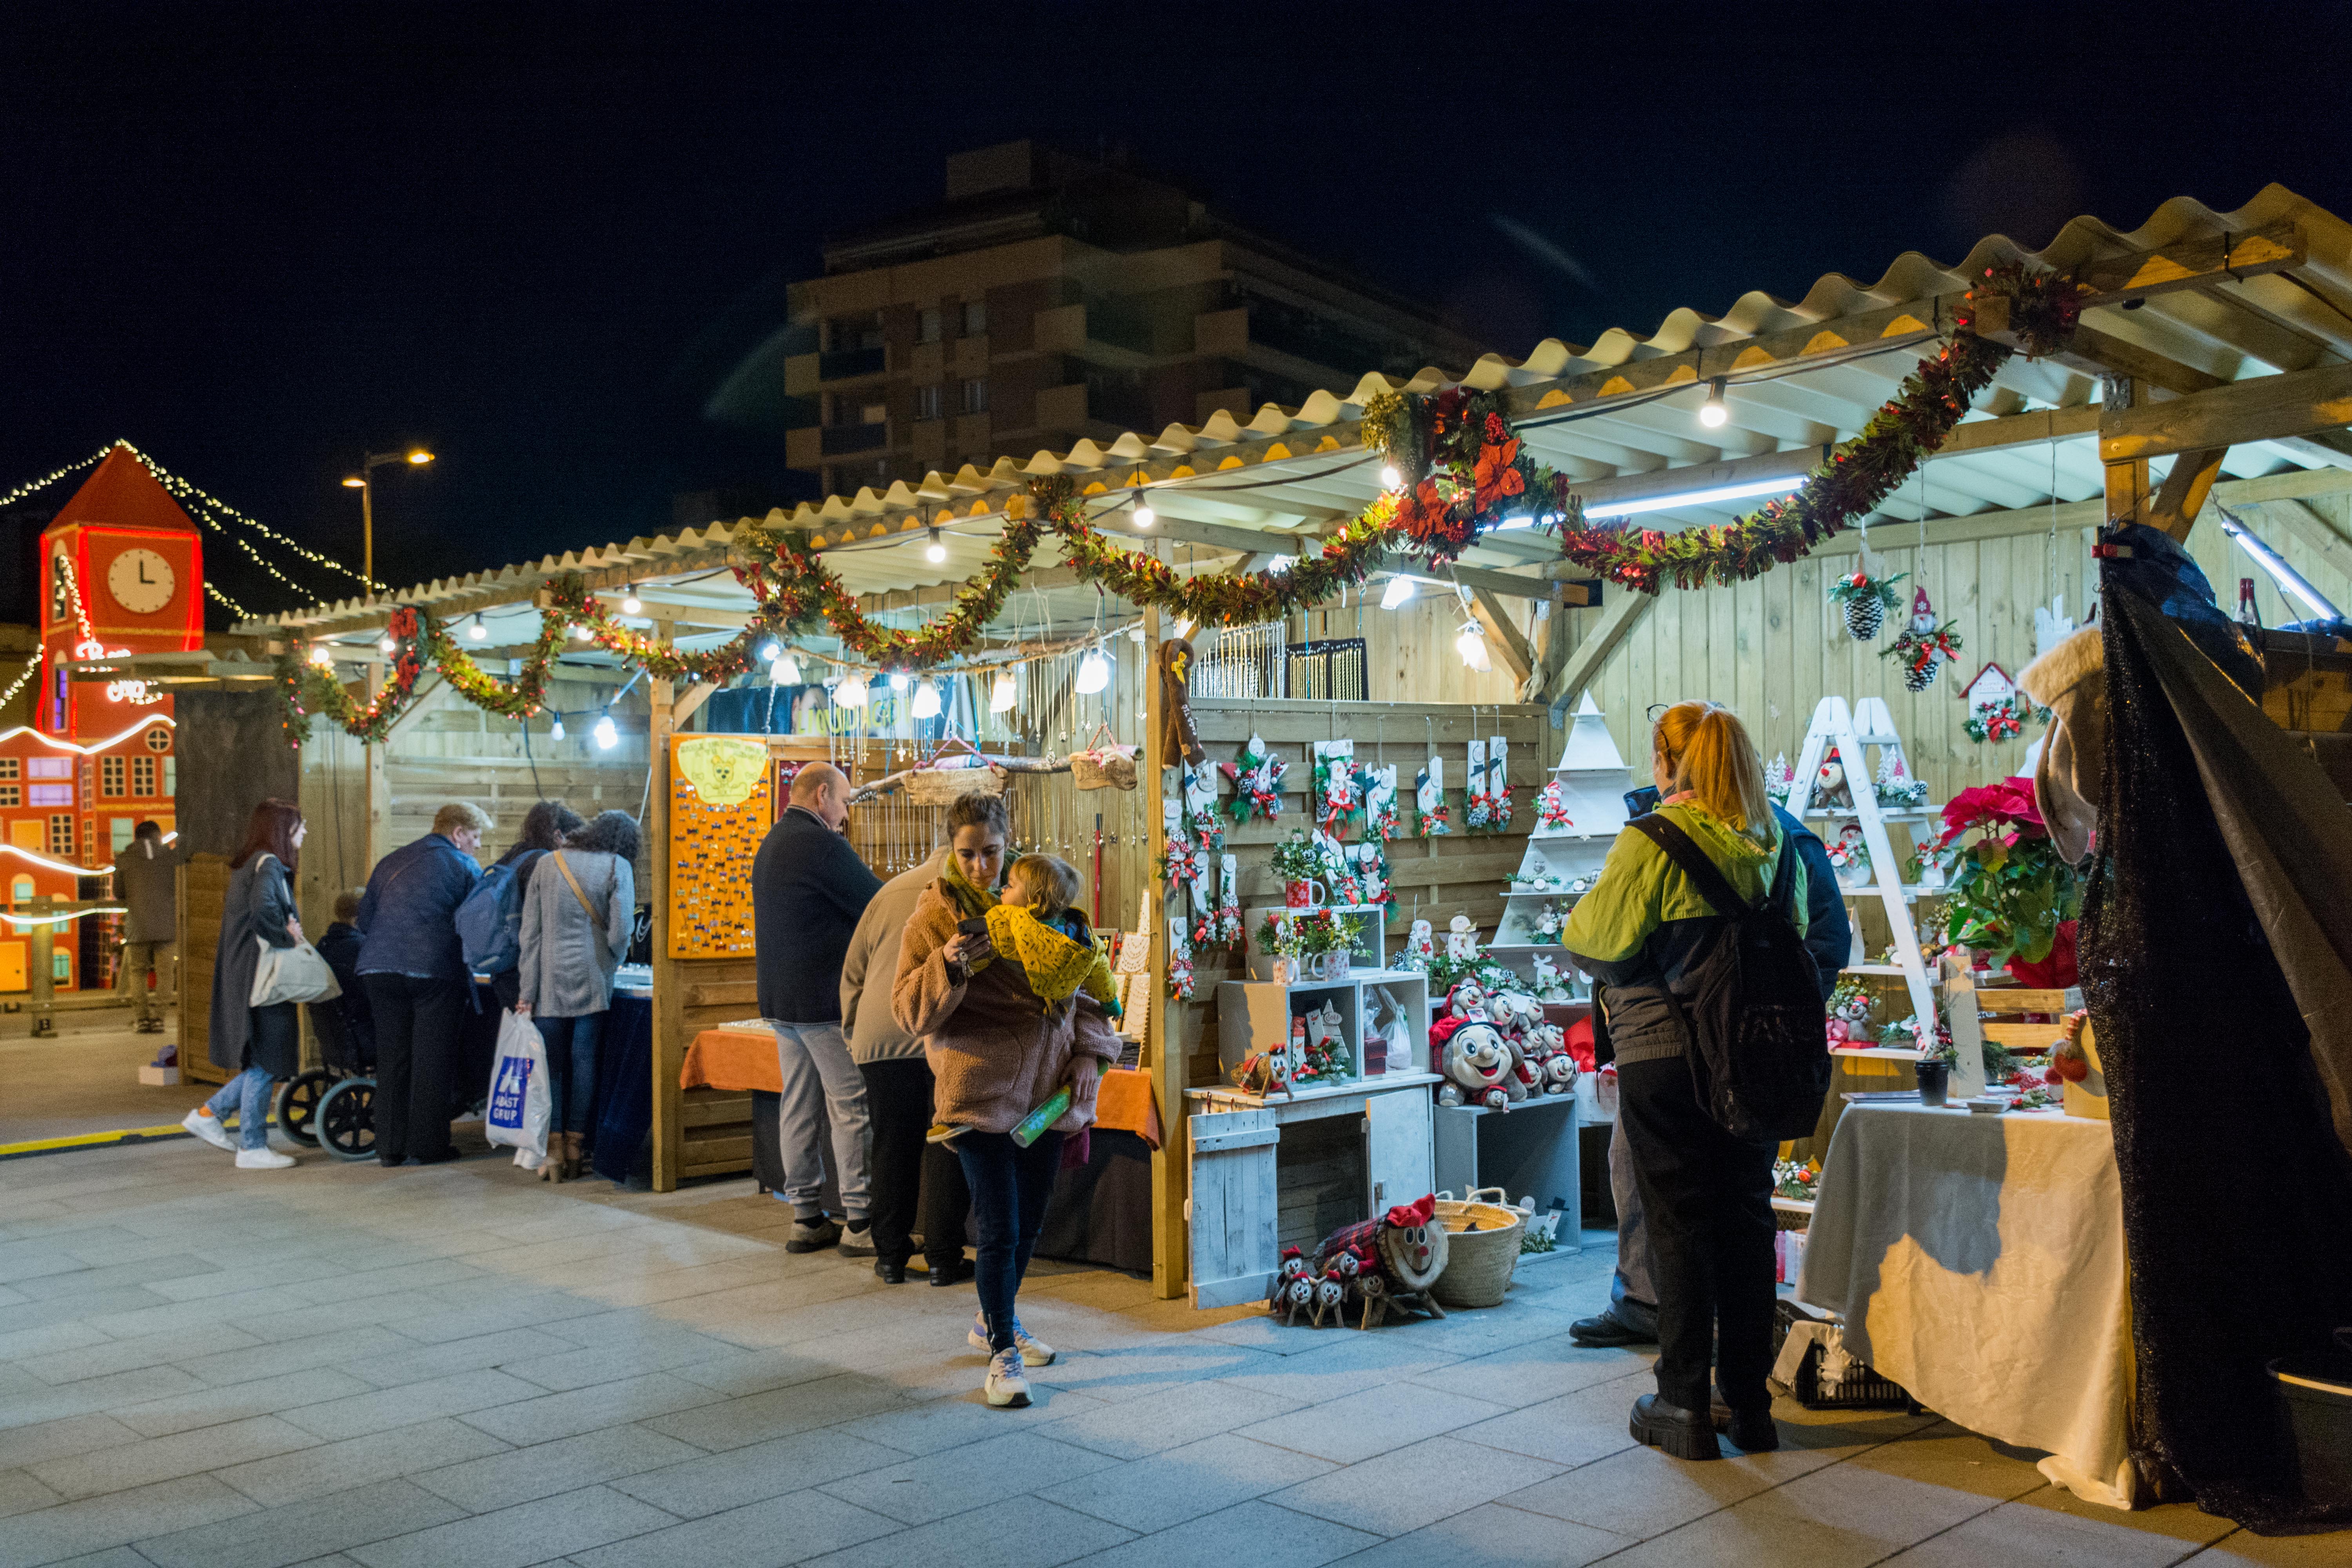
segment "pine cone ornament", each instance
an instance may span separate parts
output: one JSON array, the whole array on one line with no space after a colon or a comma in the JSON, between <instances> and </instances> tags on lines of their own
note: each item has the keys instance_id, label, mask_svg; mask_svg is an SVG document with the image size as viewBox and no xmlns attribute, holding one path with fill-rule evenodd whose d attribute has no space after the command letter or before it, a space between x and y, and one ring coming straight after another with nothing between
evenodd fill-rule
<instances>
[{"instance_id":1,"label":"pine cone ornament","mask_svg":"<svg viewBox=\"0 0 2352 1568\"><path fill-rule=\"evenodd\" d=\"M1885 610L1878 599L1874 596L1849 598L1843 605L1846 626L1853 639L1866 642L1875 640L1883 628Z\"/></svg>"},{"instance_id":2,"label":"pine cone ornament","mask_svg":"<svg viewBox=\"0 0 2352 1568\"><path fill-rule=\"evenodd\" d=\"M1903 673L1904 683L1909 691L1916 694L1924 691L1935 682L1940 664L1939 660L1931 658L1919 663L1906 665Z\"/></svg>"}]
</instances>

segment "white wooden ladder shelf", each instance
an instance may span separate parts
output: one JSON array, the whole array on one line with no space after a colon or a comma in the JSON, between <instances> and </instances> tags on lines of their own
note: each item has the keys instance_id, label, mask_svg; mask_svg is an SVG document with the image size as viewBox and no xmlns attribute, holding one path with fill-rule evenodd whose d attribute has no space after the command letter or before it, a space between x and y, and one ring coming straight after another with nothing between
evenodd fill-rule
<instances>
[{"instance_id":1,"label":"white wooden ladder shelf","mask_svg":"<svg viewBox=\"0 0 2352 1568\"><path fill-rule=\"evenodd\" d=\"M1829 829L1820 836L1833 842L1843 822L1858 822L1870 859L1871 881L1843 889L1856 900L1874 895L1885 910L1897 962L1892 965L1861 962L1850 964L1844 973L1885 977L1901 976L1906 983L1914 1016L1927 1021L1937 1018L1934 980L1921 954L1911 902L1928 889L1906 886L1886 828L1889 813L1878 803L1874 784L1876 766L1889 756L1901 760L1906 776L1915 777L1884 700L1864 697L1851 710L1843 696L1824 696L1816 708L1793 775L1788 810L1797 818L1827 817ZM1850 807L1814 804L1820 769L1832 749L1843 766ZM1839 1053L1916 1059L1911 1051L1874 1048ZM1912 820L1934 820L1937 808L1925 806L1896 812L1895 816Z\"/></svg>"}]
</instances>

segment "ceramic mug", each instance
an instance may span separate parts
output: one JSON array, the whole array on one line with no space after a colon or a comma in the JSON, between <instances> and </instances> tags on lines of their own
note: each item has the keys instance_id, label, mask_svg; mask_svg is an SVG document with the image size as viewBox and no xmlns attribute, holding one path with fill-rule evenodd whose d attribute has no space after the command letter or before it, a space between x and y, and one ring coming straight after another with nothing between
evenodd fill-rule
<instances>
[{"instance_id":1,"label":"ceramic mug","mask_svg":"<svg viewBox=\"0 0 2352 1568\"><path fill-rule=\"evenodd\" d=\"M1326 891L1323 884L1310 877L1286 882L1285 887L1286 907L1293 909L1309 909L1322 907L1326 899Z\"/></svg>"}]
</instances>

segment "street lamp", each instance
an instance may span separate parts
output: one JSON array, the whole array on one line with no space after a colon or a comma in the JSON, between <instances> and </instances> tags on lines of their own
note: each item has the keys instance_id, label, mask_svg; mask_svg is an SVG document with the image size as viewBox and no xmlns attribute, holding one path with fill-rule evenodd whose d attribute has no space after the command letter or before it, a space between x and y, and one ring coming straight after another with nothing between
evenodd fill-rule
<instances>
[{"instance_id":1,"label":"street lamp","mask_svg":"<svg viewBox=\"0 0 2352 1568\"><path fill-rule=\"evenodd\" d=\"M362 491L363 523L363 556L362 575L373 587L373 563L372 473L376 467L389 463L404 462L414 466L422 466L435 461L434 455L421 447L404 453L369 454L364 456L361 472L343 480L343 486Z\"/></svg>"}]
</instances>

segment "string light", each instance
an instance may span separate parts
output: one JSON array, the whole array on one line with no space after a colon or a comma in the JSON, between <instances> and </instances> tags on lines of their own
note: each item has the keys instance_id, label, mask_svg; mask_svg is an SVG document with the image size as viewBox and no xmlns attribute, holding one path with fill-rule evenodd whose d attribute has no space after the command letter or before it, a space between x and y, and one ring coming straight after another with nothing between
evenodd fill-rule
<instances>
[{"instance_id":1,"label":"string light","mask_svg":"<svg viewBox=\"0 0 2352 1568\"><path fill-rule=\"evenodd\" d=\"M1133 522L1135 527L1140 530L1148 530L1153 527L1156 521L1156 512L1146 500L1139 498L1133 509Z\"/></svg>"},{"instance_id":2,"label":"string light","mask_svg":"<svg viewBox=\"0 0 2352 1568\"><path fill-rule=\"evenodd\" d=\"M22 735L27 735L54 750L87 756L108 750L157 724L176 729L176 721L168 715L153 714L142 719L111 737L87 744L78 743L46 734L28 726L17 726L0 731L0 743Z\"/></svg>"},{"instance_id":3,"label":"string light","mask_svg":"<svg viewBox=\"0 0 2352 1568\"><path fill-rule=\"evenodd\" d=\"M937 679L927 675L914 692L911 707L912 716L919 720L938 716L941 707L940 692Z\"/></svg>"},{"instance_id":4,"label":"string light","mask_svg":"<svg viewBox=\"0 0 2352 1568\"><path fill-rule=\"evenodd\" d=\"M468 639L478 642L487 639L488 634L481 614L478 612L474 616L467 632Z\"/></svg>"},{"instance_id":5,"label":"string light","mask_svg":"<svg viewBox=\"0 0 2352 1568\"><path fill-rule=\"evenodd\" d=\"M56 925L76 921L86 915L100 915L127 913L127 906L101 906L79 910L64 914L36 916L22 916L12 913L0 914L0 919L5 919L18 929L41 924Z\"/></svg>"},{"instance_id":6,"label":"string light","mask_svg":"<svg viewBox=\"0 0 2352 1568\"><path fill-rule=\"evenodd\" d=\"M333 655L331 644L320 642L313 645L310 652L310 663L321 668L331 668L333 661Z\"/></svg>"},{"instance_id":7,"label":"string light","mask_svg":"<svg viewBox=\"0 0 2352 1568\"><path fill-rule=\"evenodd\" d=\"M800 684L802 678L801 668L796 656L789 651L771 661L770 677L772 684L781 686Z\"/></svg>"},{"instance_id":8,"label":"string light","mask_svg":"<svg viewBox=\"0 0 2352 1568\"><path fill-rule=\"evenodd\" d=\"M1417 590L1415 580L1411 575L1400 574L1391 580L1384 591L1381 602L1382 610L1396 610L1414 598Z\"/></svg>"},{"instance_id":9,"label":"string light","mask_svg":"<svg viewBox=\"0 0 2352 1568\"><path fill-rule=\"evenodd\" d=\"M934 563L944 563L948 557L940 529L934 526L927 529L928 540L925 551L925 560Z\"/></svg>"},{"instance_id":10,"label":"string light","mask_svg":"<svg viewBox=\"0 0 2352 1568\"><path fill-rule=\"evenodd\" d=\"M895 693L903 694L908 691L911 683L909 675L903 669L895 669L888 672L887 682L890 689Z\"/></svg>"},{"instance_id":11,"label":"string light","mask_svg":"<svg viewBox=\"0 0 2352 1568\"><path fill-rule=\"evenodd\" d=\"M79 866L53 859L18 846L0 843L0 854L12 854L43 868L61 873L83 876L104 876L112 874L112 866L94 868Z\"/></svg>"},{"instance_id":12,"label":"string light","mask_svg":"<svg viewBox=\"0 0 2352 1568\"><path fill-rule=\"evenodd\" d=\"M1100 693L1107 686L1110 676L1110 665L1100 646L1090 647L1080 662L1074 681L1074 689L1080 694Z\"/></svg>"},{"instance_id":13,"label":"string light","mask_svg":"<svg viewBox=\"0 0 2352 1568\"><path fill-rule=\"evenodd\" d=\"M835 701L845 706L862 709L866 703L869 697L868 682L863 672L852 669L844 676L834 693Z\"/></svg>"},{"instance_id":14,"label":"string light","mask_svg":"<svg viewBox=\"0 0 2352 1568\"><path fill-rule=\"evenodd\" d=\"M207 577L204 584L207 593L241 620L250 620L257 618L253 613L245 608Z\"/></svg>"},{"instance_id":15,"label":"string light","mask_svg":"<svg viewBox=\"0 0 2352 1568\"><path fill-rule=\"evenodd\" d=\"M551 714L551 721L550 732L550 740L559 742L563 741L567 735L561 713Z\"/></svg>"},{"instance_id":16,"label":"string light","mask_svg":"<svg viewBox=\"0 0 2352 1568\"><path fill-rule=\"evenodd\" d=\"M763 661L772 663L781 658L783 650L776 641L772 639L762 643L758 651L758 657Z\"/></svg>"},{"instance_id":17,"label":"string light","mask_svg":"<svg viewBox=\"0 0 2352 1568\"><path fill-rule=\"evenodd\" d=\"M1728 412L1725 397L1726 379L1718 376L1710 382L1710 390L1699 411L1698 417L1701 424L1709 428L1719 428L1727 423Z\"/></svg>"},{"instance_id":18,"label":"string light","mask_svg":"<svg viewBox=\"0 0 2352 1568\"><path fill-rule=\"evenodd\" d=\"M381 639L377 646L380 651L387 656L396 652L396 642L391 636L387 635Z\"/></svg>"},{"instance_id":19,"label":"string light","mask_svg":"<svg viewBox=\"0 0 2352 1568\"><path fill-rule=\"evenodd\" d=\"M1383 465L1380 477L1383 489L1392 491L1402 488L1402 479L1400 469L1392 463Z\"/></svg>"},{"instance_id":20,"label":"string light","mask_svg":"<svg viewBox=\"0 0 2352 1568\"><path fill-rule=\"evenodd\" d=\"M992 684L990 708L992 713L1009 712L1016 704L1016 684L1012 670L1006 669L998 672Z\"/></svg>"},{"instance_id":21,"label":"string light","mask_svg":"<svg viewBox=\"0 0 2352 1568\"><path fill-rule=\"evenodd\" d=\"M0 498L0 508L4 508L82 469L92 467L102 459L111 448L110 444L87 458L60 468L39 479L21 484Z\"/></svg>"},{"instance_id":22,"label":"string light","mask_svg":"<svg viewBox=\"0 0 2352 1568\"><path fill-rule=\"evenodd\" d=\"M38 670L41 665L43 655L36 653L17 677L5 690L0 690L0 708L4 708Z\"/></svg>"},{"instance_id":23,"label":"string light","mask_svg":"<svg viewBox=\"0 0 2352 1568\"><path fill-rule=\"evenodd\" d=\"M632 583L625 590L625 595L620 606L623 614L635 616L642 613L644 605Z\"/></svg>"},{"instance_id":24,"label":"string light","mask_svg":"<svg viewBox=\"0 0 2352 1568\"><path fill-rule=\"evenodd\" d=\"M593 729L592 734L596 745L603 750L612 750L618 742L617 728L608 710L601 716Z\"/></svg>"}]
</instances>

